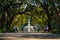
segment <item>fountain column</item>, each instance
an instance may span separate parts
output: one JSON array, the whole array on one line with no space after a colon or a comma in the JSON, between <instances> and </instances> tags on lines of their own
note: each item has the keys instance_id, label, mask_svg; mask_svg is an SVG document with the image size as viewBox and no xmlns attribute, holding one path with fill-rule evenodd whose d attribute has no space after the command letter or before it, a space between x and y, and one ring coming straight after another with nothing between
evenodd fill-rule
<instances>
[{"instance_id":1,"label":"fountain column","mask_svg":"<svg viewBox=\"0 0 60 40\"><path fill-rule=\"evenodd\" d=\"M30 19L28 19L28 27L27 25L28 29L28 32L31 32L30 27Z\"/></svg>"}]
</instances>

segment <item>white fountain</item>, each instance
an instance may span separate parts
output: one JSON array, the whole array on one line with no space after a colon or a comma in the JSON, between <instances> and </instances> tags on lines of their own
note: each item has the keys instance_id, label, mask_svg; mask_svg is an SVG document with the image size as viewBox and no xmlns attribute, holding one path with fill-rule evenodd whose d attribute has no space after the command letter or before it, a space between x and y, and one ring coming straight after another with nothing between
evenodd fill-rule
<instances>
[{"instance_id":1,"label":"white fountain","mask_svg":"<svg viewBox=\"0 0 60 40\"><path fill-rule=\"evenodd\" d=\"M28 23L26 27L25 25L24 31L29 32L33 32L34 30L33 26L30 25L30 19L28 19Z\"/></svg>"}]
</instances>

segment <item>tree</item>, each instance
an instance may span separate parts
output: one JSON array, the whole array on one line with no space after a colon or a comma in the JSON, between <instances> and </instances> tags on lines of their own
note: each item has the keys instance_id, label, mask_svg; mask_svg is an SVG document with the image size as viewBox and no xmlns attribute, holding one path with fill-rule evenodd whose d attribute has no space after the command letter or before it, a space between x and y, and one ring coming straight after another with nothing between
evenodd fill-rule
<instances>
[{"instance_id":1,"label":"tree","mask_svg":"<svg viewBox=\"0 0 60 40\"><path fill-rule=\"evenodd\" d=\"M4 31L9 31L9 29L13 20L14 20L14 17L19 14L25 14L23 13L27 12L33 9L34 8L31 9L31 6L34 7L36 6L33 6L30 4L29 3L27 8L27 3L25 3L25 2L21 0L16 2L15 0L14 1L10 0L12 1L6 1L8 0L2 2L0 7L2 7L0 9L2 9L2 11L0 11L5 13L2 13L1 22L3 28L5 28ZM29 8L29 9L28 10L28 8ZM13 13L13 14L12 15L12 13Z\"/></svg>"},{"instance_id":2,"label":"tree","mask_svg":"<svg viewBox=\"0 0 60 40\"><path fill-rule=\"evenodd\" d=\"M40 6L44 9L46 13L48 18L47 23L48 23L49 31L52 31L51 22L51 17L55 14L53 13L55 10L55 1L53 0L36 0Z\"/></svg>"}]
</instances>

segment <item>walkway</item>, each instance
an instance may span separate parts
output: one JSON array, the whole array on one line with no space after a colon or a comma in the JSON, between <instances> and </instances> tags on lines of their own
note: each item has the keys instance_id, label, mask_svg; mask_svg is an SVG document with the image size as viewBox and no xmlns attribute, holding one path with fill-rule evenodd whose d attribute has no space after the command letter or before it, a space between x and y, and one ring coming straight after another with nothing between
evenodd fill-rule
<instances>
[{"instance_id":1,"label":"walkway","mask_svg":"<svg viewBox=\"0 0 60 40\"><path fill-rule=\"evenodd\" d=\"M60 34L56 34L48 33L0 33L0 40L5 40L3 39L10 40L21 40L19 39L24 40L29 40L27 39L32 40L40 40L45 39L43 40L47 39L46 40L50 39L48 40L53 39L58 40L56 39L60 40Z\"/></svg>"}]
</instances>

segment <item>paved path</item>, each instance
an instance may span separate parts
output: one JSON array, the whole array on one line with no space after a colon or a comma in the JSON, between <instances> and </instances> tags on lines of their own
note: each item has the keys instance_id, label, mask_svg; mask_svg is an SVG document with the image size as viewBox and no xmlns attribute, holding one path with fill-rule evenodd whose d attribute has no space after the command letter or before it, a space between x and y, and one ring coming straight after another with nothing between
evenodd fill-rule
<instances>
[{"instance_id":1,"label":"paved path","mask_svg":"<svg viewBox=\"0 0 60 40\"><path fill-rule=\"evenodd\" d=\"M60 40L60 39L42 39L30 38L22 38L10 37L0 37L0 40Z\"/></svg>"},{"instance_id":2,"label":"paved path","mask_svg":"<svg viewBox=\"0 0 60 40\"><path fill-rule=\"evenodd\" d=\"M3 39L10 40L21 40L19 39L25 40L29 40L27 39L32 40L36 40L47 39L47 40L50 39L56 39L60 40L60 34L56 34L48 33L0 33L0 40L5 40Z\"/></svg>"}]
</instances>

